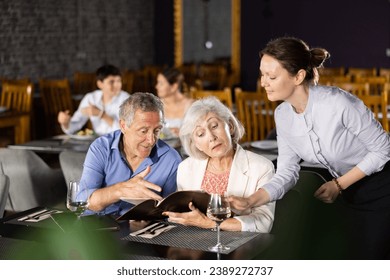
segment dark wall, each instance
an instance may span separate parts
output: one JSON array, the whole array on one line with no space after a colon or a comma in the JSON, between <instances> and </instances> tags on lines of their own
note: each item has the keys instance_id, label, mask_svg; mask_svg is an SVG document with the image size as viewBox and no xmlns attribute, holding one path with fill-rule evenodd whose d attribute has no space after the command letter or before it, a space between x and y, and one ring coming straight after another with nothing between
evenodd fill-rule
<instances>
[{"instance_id":1,"label":"dark wall","mask_svg":"<svg viewBox=\"0 0 390 280\"><path fill-rule=\"evenodd\" d=\"M154 28L155 26L154 34L155 44L154 48L155 54L155 64L161 65L174 66L174 35L173 28L174 30L173 11L173 0L166 0L162 1L156 0L155 3L155 15Z\"/></svg>"},{"instance_id":2,"label":"dark wall","mask_svg":"<svg viewBox=\"0 0 390 280\"><path fill-rule=\"evenodd\" d=\"M123 69L137 69L145 65L154 63L154 1L134 0L129 1L125 0L33 0L0 0L0 77L15 78L29 77L34 81L41 77L54 78L72 78L72 74L76 71L94 72L98 67L105 63L111 63Z\"/></svg>"},{"instance_id":3,"label":"dark wall","mask_svg":"<svg viewBox=\"0 0 390 280\"><path fill-rule=\"evenodd\" d=\"M241 62L242 77L242 87L254 91L258 74L259 58L258 53L270 39L284 35L300 37L312 47L320 46L328 50L331 54L331 59L324 65L330 67L342 66L351 67L383 67L390 68L390 57L386 57L386 48L390 48L390 0L329 0L325 1L315 0L297 0L293 1L271 0L254 1L250 0L242 0Z\"/></svg>"}]
</instances>

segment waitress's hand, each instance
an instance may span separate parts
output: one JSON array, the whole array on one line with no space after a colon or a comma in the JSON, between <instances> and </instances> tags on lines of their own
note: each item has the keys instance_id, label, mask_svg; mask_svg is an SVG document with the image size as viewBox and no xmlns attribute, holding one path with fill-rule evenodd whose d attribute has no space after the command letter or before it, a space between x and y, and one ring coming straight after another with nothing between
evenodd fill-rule
<instances>
[{"instance_id":1,"label":"waitress's hand","mask_svg":"<svg viewBox=\"0 0 390 280\"><path fill-rule=\"evenodd\" d=\"M228 199L231 208L240 211L246 211L250 209L251 207L249 200L249 198L247 198L236 196L229 196Z\"/></svg>"},{"instance_id":2,"label":"waitress's hand","mask_svg":"<svg viewBox=\"0 0 390 280\"><path fill-rule=\"evenodd\" d=\"M314 196L325 203L333 203L336 199L339 194L339 191L337 187L333 181L329 181L325 183L314 193Z\"/></svg>"},{"instance_id":3,"label":"waitress's hand","mask_svg":"<svg viewBox=\"0 0 390 280\"><path fill-rule=\"evenodd\" d=\"M228 201L230 202L230 207L241 212L246 213L251 210L252 207L258 207L267 203L270 202L270 197L268 193L263 188L259 188L259 189L248 197L247 198L235 196L233 195L228 197Z\"/></svg>"}]
</instances>

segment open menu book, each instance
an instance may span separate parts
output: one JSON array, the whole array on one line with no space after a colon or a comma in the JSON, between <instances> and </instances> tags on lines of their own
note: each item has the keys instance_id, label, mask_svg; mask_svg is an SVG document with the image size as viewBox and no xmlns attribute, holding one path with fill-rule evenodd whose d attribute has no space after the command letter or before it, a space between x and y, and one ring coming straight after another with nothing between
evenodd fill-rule
<instances>
[{"instance_id":1,"label":"open menu book","mask_svg":"<svg viewBox=\"0 0 390 280\"><path fill-rule=\"evenodd\" d=\"M172 193L160 201L150 199L144 201L139 204L134 206L121 216L116 219L119 220L158 220L168 218L161 214L166 211L177 212L187 212L191 211L189 208L189 202L192 202L194 206L200 210L201 212L206 213L208 204L211 196L207 193L200 191L194 191L189 190L185 191L179 191Z\"/></svg>"}]
</instances>

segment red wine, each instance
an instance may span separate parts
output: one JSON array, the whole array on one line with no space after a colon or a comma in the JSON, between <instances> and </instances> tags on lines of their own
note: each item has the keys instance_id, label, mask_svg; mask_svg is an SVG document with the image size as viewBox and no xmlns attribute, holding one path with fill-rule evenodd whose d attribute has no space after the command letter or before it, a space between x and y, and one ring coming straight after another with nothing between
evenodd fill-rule
<instances>
[{"instance_id":1,"label":"red wine","mask_svg":"<svg viewBox=\"0 0 390 280\"><path fill-rule=\"evenodd\" d=\"M230 217L231 215L231 211L229 207L225 207L227 208L221 208L217 210L212 209L208 209L207 212L207 216L211 219L215 221L220 222Z\"/></svg>"}]
</instances>

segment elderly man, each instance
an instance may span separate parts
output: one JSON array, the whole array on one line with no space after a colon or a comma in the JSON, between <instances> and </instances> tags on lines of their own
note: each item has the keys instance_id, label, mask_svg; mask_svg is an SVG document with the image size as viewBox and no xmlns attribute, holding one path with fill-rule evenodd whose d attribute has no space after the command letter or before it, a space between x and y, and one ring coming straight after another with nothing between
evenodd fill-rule
<instances>
[{"instance_id":1,"label":"elderly man","mask_svg":"<svg viewBox=\"0 0 390 280\"><path fill-rule=\"evenodd\" d=\"M87 213L123 215L133 205L121 199L143 198L148 199L161 199L176 190L176 176L178 164L182 161L177 151L158 138L164 121L163 105L159 98L150 93L133 93L120 107L119 116L120 129L100 137L91 144L84 163L84 167L80 183L82 187L87 187L90 194Z\"/></svg>"}]
</instances>

